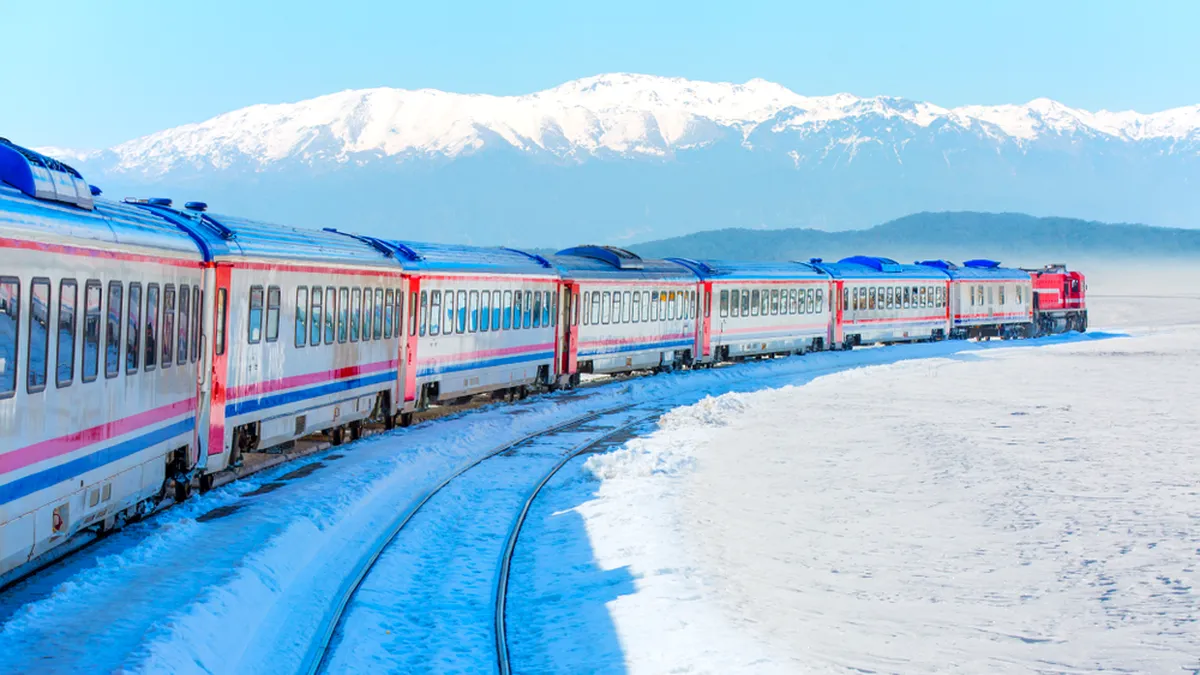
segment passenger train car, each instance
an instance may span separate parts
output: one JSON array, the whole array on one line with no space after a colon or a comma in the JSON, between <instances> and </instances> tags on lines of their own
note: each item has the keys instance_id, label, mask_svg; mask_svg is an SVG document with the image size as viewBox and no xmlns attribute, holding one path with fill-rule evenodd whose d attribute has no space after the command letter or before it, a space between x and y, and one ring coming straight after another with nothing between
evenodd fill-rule
<instances>
[{"instance_id":1,"label":"passenger train car","mask_svg":"<svg viewBox=\"0 0 1200 675\"><path fill-rule=\"evenodd\" d=\"M783 263L644 258L613 246L579 246L543 256L510 249L446 245L369 237L334 229L304 230L212 213L199 201L176 208L169 199L106 200L71 167L0 139L0 585L19 567L85 528L104 529L143 515L169 496L186 500L193 482L208 490L216 473L238 466L244 456L319 432L336 444L357 437L368 420L389 427L430 406L459 403L479 394L516 395L579 384L581 374L656 371L875 343L966 337L1010 337L1086 328L1085 277L1059 266L1017 271L986 260L905 265L879 256Z\"/></svg>"}]
</instances>

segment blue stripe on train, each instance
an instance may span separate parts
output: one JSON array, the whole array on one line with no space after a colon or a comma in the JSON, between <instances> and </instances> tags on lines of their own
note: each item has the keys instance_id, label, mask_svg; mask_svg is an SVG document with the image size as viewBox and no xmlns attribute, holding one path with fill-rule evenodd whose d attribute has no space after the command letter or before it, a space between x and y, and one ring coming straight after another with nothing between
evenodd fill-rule
<instances>
[{"instance_id":1,"label":"blue stripe on train","mask_svg":"<svg viewBox=\"0 0 1200 675\"><path fill-rule=\"evenodd\" d=\"M191 432L194 427L194 417L190 417L136 437L115 444L87 455L21 478L0 486L0 504L5 504L68 480L77 479L80 475L124 458L181 434Z\"/></svg>"},{"instance_id":2,"label":"blue stripe on train","mask_svg":"<svg viewBox=\"0 0 1200 675\"><path fill-rule=\"evenodd\" d=\"M258 398L247 398L226 406L226 417L230 418L262 410L338 393L370 385L395 381L397 377L397 370L391 370L366 376L338 381L305 389L300 389Z\"/></svg>"},{"instance_id":3,"label":"blue stripe on train","mask_svg":"<svg viewBox=\"0 0 1200 675\"><path fill-rule=\"evenodd\" d=\"M444 365L440 364L419 369L417 373L417 377L476 369L501 366L530 361L540 361L553 360L554 350L545 351L488 359L468 361Z\"/></svg>"},{"instance_id":4,"label":"blue stripe on train","mask_svg":"<svg viewBox=\"0 0 1200 675\"><path fill-rule=\"evenodd\" d=\"M657 349L663 349L671 347L684 347L693 345L693 339L680 339L667 341L624 345L612 348L602 348L579 352L577 357L592 356L601 356L620 353L624 352Z\"/></svg>"}]
</instances>

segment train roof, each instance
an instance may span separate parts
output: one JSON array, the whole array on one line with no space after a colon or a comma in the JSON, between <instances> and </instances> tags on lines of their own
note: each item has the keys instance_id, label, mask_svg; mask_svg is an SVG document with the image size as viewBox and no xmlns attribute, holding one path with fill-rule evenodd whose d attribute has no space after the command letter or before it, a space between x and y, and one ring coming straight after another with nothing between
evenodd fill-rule
<instances>
[{"instance_id":1,"label":"train roof","mask_svg":"<svg viewBox=\"0 0 1200 675\"><path fill-rule=\"evenodd\" d=\"M197 246L187 234L168 221L156 215L122 203L96 197L88 209L62 202L34 198L11 186L0 183L0 230L16 233L20 231L35 232L40 236L49 236L77 244L93 243L99 247L107 249L147 249L200 260L201 256Z\"/></svg>"},{"instance_id":2,"label":"train roof","mask_svg":"<svg viewBox=\"0 0 1200 675\"><path fill-rule=\"evenodd\" d=\"M815 258L810 261L816 268L826 272L835 278L846 279L895 279L900 278L944 281L947 277L943 270L924 265L903 264L888 258L873 256L854 256L842 259L835 263L826 262Z\"/></svg>"},{"instance_id":3,"label":"train roof","mask_svg":"<svg viewBox=\"0 0 1200 675\"><path fill-rule=\"evenodd\" d=\"M268 223L239 217L208 213L204 204L191 202L182 210L174 208L168 199L132 199L127 201L173 222L193 235L203 249L207 259L242 258L281 260L384 267L395 267L397 263L390 254L366 240L330 230L312 230Z\"/></svg>"},{"instance_id":4,"label":"train roof","mask_svg":"<svg viewBox=\"0 0 1200 675\"><path fill-rule=\"evenodd\" d=\"M1020 280L1029 280L1029 274L1019 269L1001 267L1000 262L984 259L974 259L963 262L960 266L945 260L934 260L916 261L917 265L939 270L953 279Z\"/></svg>"},{"instance_id":5,"label":"train roof","mask_svg":"<svg viewBox=\"0 0 1200 675\"><path fill-rule=\"evenodd\" d=\"M690 268L671 260L643 258L627 250L609 246L584 245L562 250L546 258L556 266L564 278L593 279L639 279L695 282L698 276Z\"/></svg>"},{"instance_id":6,"label":"train roof","mask_svg":"<svg viewBox=\"0 0 1200 675\"><path fill-rule=\"evenodd\" d=\"M816 278L827 279L829 275L811 264L802 262L772 262L738 261L706 259L699 260L683 258L668 258L669 261L678 263L690 269L703 279L715 281L732 281L766 279L780 280L797 279L812 279Z\"/></svg>"},{"instance_id":7,"label":"train roof","mask_svg":"<svg viewBox=\"0 0 1200 675\"><path fill-rule=\"evenodd\" d=\"M544 257L515 249L498 247L484 247L369 238L391 248L395 257L406 270L432 272L537 276L558 276L558 269Z\"/></svg>"}]
</instances>

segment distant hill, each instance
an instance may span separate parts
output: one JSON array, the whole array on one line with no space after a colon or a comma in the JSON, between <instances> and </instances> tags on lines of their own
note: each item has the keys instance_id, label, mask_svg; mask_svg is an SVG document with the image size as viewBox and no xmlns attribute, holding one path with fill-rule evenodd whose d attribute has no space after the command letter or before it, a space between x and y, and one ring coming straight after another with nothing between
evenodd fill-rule
<instances>
[{"instance_id":1,"label":"distant hill","mask_svg":"<svg viewBox=\"0 0 1200 675\"><path fill-rule=\"evenodd\" d=\"M1018 213L920 212L867 229L836 232L808 229L755 230L729 229L702 232L629 246L631 250L648 257L733 258L761 260L807 260L813 257L835 260L852 254L879 255L907 262L915 259L942 258L958 261L980 257L1000 260L1012 265L1038 265L1050 262L1100 258L1200 258L1200 230L1162 228L1136 224L1114 224L1059 217L1041 218Z\"/></svg>"}]
</instances>

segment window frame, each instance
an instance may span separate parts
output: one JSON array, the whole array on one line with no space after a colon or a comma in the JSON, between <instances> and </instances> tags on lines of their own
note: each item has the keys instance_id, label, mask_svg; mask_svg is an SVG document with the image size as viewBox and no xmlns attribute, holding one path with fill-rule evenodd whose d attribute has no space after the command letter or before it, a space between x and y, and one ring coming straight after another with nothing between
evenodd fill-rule
<instances>
[{"instance_id":1,"label":"window frame","mask_svg":"<svg viewBox=\"0 0 1200 675\"><path fill-rule=\"evenodd\" d=\"M309 290L307 286L300 285L296 287L295 296L294 333L294 347L298 349L305 348L309 340L310 328L310 309ZM303 299L300 298L303 293Z\"/></svg>"},{"instance_id":2,"label":"window frame","mask_svg":"<svg viewBox=\"0 0 1200 675\"><path fill-rule=\"evenodd\" d=\"M73 278L60 279L58 312L56 316L55 330L56 338L56 365L55 372L57 389L73 385L76 363L75 358L78 333L78 281ZM65 381L61 376L63 361L62 327L63 311L62 302L66 294L65 289L69 285L72 290L72 301L70 307L71 322L70 329L70 344L67 355L69 372Z\"/></svg>"},{"instance_id":3,"label":"window frame","mask_svg":"<svg viewBox=\"0 0 1200 675\"><path fill-rule=\"evenodd\" d=\"M118 377L123 369L121 355L125 346L123 341L124 307L125 294L123 285L121 281L109 280L105 296L104 318L104 371L105 379L110 379ZM113 331L114 315L112 307L115 289L118 306L115 315L116 333L114 338ZM115 356L113 350L114 346L109 343L115 341Z\"/></svg>"},{"instance_id":4,"label":"window frame","mask_svg":"<svg viewBox=\"0 0 1200 675\"><path fill-rule=\"evenodd\" d=\"M175 352L175 346L174 342L176 327L175 323L176 297L176 287L172 282L163 285L162 299L163 317L160 341L161 349L161 356L159 365L161 369L170 368L173 364Z\"/></svg>"},{"instance_id":5,"label":"window frame","mask_svg":"<svg viewBox=\"0 0 1200 675\"><path fill-rule=\"evenodd\" d=\"M263 333L263 325L265 310L265 288L261 285L252 285L248 293L247 334L248 344L258 344L262 341ZM257 311L257 335L255 332L255 323L254 318ZM258 308L255 307L256 296L258 303Z\"/></svg>"},{"instance_id":6,"label":"window frame","mask_svg":"<svg viewBox=\"0 0 1200 675\"><path fill-rule=\"evenodd\" d=\"M13 336L11 351L12 357L10 363L6 363L6 368L11 366L11 387L8 386L7 380L9 373L5 372L0 380L0 385L8 388L0 390L0 399L5 399L16 396L19 385L19 372L21 309L22 300L21 291L21 280L15 276L0 276L0 286L13 286L13 292L9 294L8 299L9 303L8 307L9 311L4 314L11 319L13 326ZM15 301L15 316L11 311Z\"/></svg>"},{"instance_id":7,"label":"window frame","mask_svg":"<svg viewBox=\"0 0 1200 675\"><path fill-rule=\"evenodd\" d=\"M28 345L26 351L26 390L28 394L40 393L46 389L48 383L51 318L53 307L52 283L48 277L32 277L29 287L29 306L27 326ZM33 366L34 345L33 330L36 314L34 310L34 299L35 289L40 286L45 286L45 334L41 345L42 357L41 380L40 384L33 384L31 378L35 372ZM15 325L19 331L20 324L18 321ZM118 344L118 366L119 364L119 342ZM118 325L122 317L118 316Z\"/></svg>"},{"instance_id":8,"label":"window frame","mask_svg":"<svg viewBox=\"0 0 1200 675\"><path fill-rule=\"evenodd\" d=\"M88 279L85 283L84 308L83 352L81 362L81 382L88 383L95 381L98 377L100 368L102 326L104 322L103 305L103 285L99 279ZM97 306L97 320L95 342L96 354L92 372L89 378L87 366L88 331L88 301L92 290L96 292Z\"/></svg>"},{"instance_id":9,"label":"window frame","mask_svg":"<svg viewBox=\"0 0 1200 675\"><path fill-rule=\"evenodd\" d=\"M180 284L177 304L178 306L175 349L176 355L176 365L186 365L188 361L188 352L190 348L189 339L190 333L191 299L190 284Z\"/></svg>"}]
</instances>

